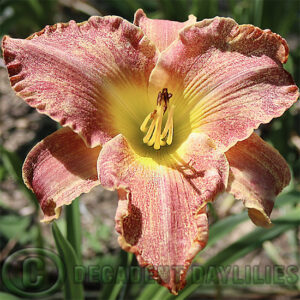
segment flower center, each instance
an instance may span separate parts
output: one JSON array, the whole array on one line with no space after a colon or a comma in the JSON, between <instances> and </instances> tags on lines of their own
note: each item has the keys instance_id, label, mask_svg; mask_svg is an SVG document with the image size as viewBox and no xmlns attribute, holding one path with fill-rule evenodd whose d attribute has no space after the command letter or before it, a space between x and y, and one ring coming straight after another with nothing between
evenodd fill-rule
<instances>
[{"instance_id":1,"label":"flower center","mask_svg":"<svg viewBox=\"0 0 300 300\"><path fill-rule=\"evenodd\" d=\"M159 150L161 146L165 146L166 144L171 145L173 138L173 117L175 105L170 105L169 110L168 107L170 98L172 97L172 94L168 92L167 88L163 88L163 89L158 95L157 102L157 106L155 110L147 115L140 127L141 131L146 133L143 139L144 143L151 147L154 146L154 149ZM163 132L162 130L163 116L168 109L168 114L168 115ZM148 127L148 124L151 119L151 123Z\"/></svg>"}]
</instances>

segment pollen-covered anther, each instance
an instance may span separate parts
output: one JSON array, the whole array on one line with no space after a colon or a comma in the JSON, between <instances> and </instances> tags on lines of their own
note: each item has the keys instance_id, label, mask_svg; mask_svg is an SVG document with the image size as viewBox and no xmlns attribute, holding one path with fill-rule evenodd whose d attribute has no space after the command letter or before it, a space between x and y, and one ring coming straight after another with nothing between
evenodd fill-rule
<instances>
[{"instance_id":1,"label":"pollen-covered anther","mask_svg":"<svg viewBox=\"0 0 300 300\"><path fill-rule=\"evenodd\" d=\"M157 102L157 106L155 110L147 115L139 129L143 132L147 132L142 141L149 146L154 146L154 149L159 150L161 146L165 146L166 144L171 145L173 138L173 118L175 105L171 104L169 110L168 109L169 101L173 94L167 92L169 91L165 87L158 95ZM162 126L164 114L168 110L168 114L166 123L162 132ZM147 126L150 120L151 120L150 126L148 128Z\"/></svg>"}]
</instances>

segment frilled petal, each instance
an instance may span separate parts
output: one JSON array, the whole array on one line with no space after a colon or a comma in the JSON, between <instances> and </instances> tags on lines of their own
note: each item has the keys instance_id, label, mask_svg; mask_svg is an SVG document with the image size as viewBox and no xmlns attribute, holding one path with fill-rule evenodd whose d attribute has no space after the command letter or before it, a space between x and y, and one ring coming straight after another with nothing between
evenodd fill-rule
<instances>
[{"instance_id":1,"label":"frilled petal","mask_svg":"<svg viewBox=\"0 0 300 300\"><path fill-rule=\"evenodd\" d=\"M262 140L257 134L253 133L249 138L243 141L239 142L225 153L230 166L230 171L228 191L233 194L235 198L243 200L244 204L248 209L249 216L256 225L266 227L270 226L271 222L269 218L273 207L275 198L289 182L291 177L289 168L283 157L279 153L279 152Z\"/></svg>"},{"instance_id":2,"label":"frilled petal","mask_svg":"<svg viewBox=\"0 0 300 300\"><path fill-rule=\"evenodd\" d=\"M196 23L196 17L192 15L189 15L189 19L185 22L180 22L165 20L153 19L149 19L146 15L142 9L138 9L135 14L134 20L134 24L140 27L149 39L155 44L157 48L161 51L165 50L178 36L179 31L186 26Z\"/></svg>"},{"instance_id":3,"label":"frilled petal","mask_svg":"<svg viewBox=\"0 0 300 300\"><path fill-rule=\"evenodd\" d=\"M162 87L168 87L169 92L173 94L173 102L176 106L176 110L189 121L192 131L206 132L223 152L228 149L238 141L246 138L262 123L267 123L273 118L279 116L297 100L299 94L291 76L282 68L282 63L286 62L288 55L288 47L284 39L268 30L262 30L251 25L237 25L233 19L216 17L185 28L180 32L178 41L174 42L167 50L162 53L155 68L150 76L150 92L152 99Z\"/></svg>"},{"instance_id":4,"label":"frilled petal","mask_svg":"<svg viewBox=\"0 0 300 300\"><path fill-rule=\"evenodd\" d=\"M26 185L35 193L44 214L43 222L48 222L59 217L62 206L70 204L74 199L82 193L87 193L94 187L99 184L97 173L97 160L102 147L88 148L80 137L69 128L62 128L44 139L33 148L27 156L23 166L23 178Z\"/></svg>"},{"instance_id":5,"label":"frilled petal","mask_svg":"<svg viewBox=\"0 0 300 300\"><path fill-rule=\"evenodd\" d=\"M148 157L142 157L136 154L123 136L119 135L104 145L98 160L98 170L100 182L106 188L119 190L119 203L116 215L116 230L120 233L119 242L124 250L135 253L141 266L147 266L155 279L175 294L184 286L187 269L195 255L205 246L208 235L208 228L206 212L206 203L214 199L217 193L223 191L228 179L228 164L224 154L215 149L213 144L207 136L199 133L193 133L177 151L171 155L165 165L161 162L157 162Z\"/></svg>"},{"instance_id":6,"label":"frilled petal","mask_svg":"<svg viewBox=\"0 0 300 300\"><path fill-rule=\"evenodd\" d=\"M120 17L108 16L106 17L92 17L86 22L76 24L73 20L65 24L60 23L52 26L48 26L43 30L34 34L25 40L12 38L5 36L2 43L4 59L9 73L11 84L17 94L29 104L59 122L64 126L68 126L83 137L87 145L93 147L102 144L119 132L114 126L114 119L115 111L123 109L124 103L129 104L135 101L144 101L143 97L139 97L139 92L147 89L149 75L155 64L156 58L156 48L144 35L140 29ZM132 99L131 94L134 90L137 99Z\"/></svg>"}]
</instances>

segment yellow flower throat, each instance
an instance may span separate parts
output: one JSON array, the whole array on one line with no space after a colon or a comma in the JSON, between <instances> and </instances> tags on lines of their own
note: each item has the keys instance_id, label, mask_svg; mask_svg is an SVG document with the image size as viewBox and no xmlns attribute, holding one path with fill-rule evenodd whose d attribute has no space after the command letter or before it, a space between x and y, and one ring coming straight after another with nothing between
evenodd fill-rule
<instances>
[{"instance_id":1,"label":"yellow flower throat","mask_svg":"<svg viewBox=\"0 0 300 300\"><path fill-rule=\"evenodd\" d=\"M140 128L141 131L146 133L143 139L144 143L151 147L154 146L154 149L159 150L161 146L165 146L166 144L171 145L173 138L173 117L175 105L170 105L169 110L168 107L170 98L172 97L172 94L168 92L167 88L163 88L163 89L158 95L157 102L157 106L155 110L147 115ZM163 116L168 109L168 114L166 123L163 132L162 130ZM150 127L147 126L151 119Z\"/></svg>"}]
</instances>

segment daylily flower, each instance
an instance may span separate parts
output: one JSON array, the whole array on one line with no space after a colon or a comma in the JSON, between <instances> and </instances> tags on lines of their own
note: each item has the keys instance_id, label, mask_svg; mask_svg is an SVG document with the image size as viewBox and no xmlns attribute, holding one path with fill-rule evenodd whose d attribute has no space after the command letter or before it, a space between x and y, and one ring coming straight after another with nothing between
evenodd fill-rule
<instances>
[{"instance_id":1,"label":"daylily flower","mask_svg":"<svg viewBox=\"0 0 300 300\"><path fill-rule=\"evenodd\" d=\"M155 279L175 294L183 288L187 270L193 258L206 244L208 237L206 205L220 193L226 191L243 201L253 222L257 225L266 227L271 224L270 215L275 197L290 181L289 167L279 153L253 132L259 125L279 116L298 99L298 89L282 65L288 58L287 42L277 34L249 25L239 25L232 19L218 17L197 22L193 15L185 23L148 19L142 10L137 10L133 24L117 16L91 17L88 21L78 24L74 22L49 26L24 40L4 37L2 47L12 87L29 105L60 123L63 127L36 145L27 156L23 169L24 182L36 194L44 214L44 221L48 222L58 218L62 206L71 203L74 198L100 184L105 188L118 191L119 202L115 220L121 248L136 254L140 266L147 266Z\"/></svg>"}]
</instances>

